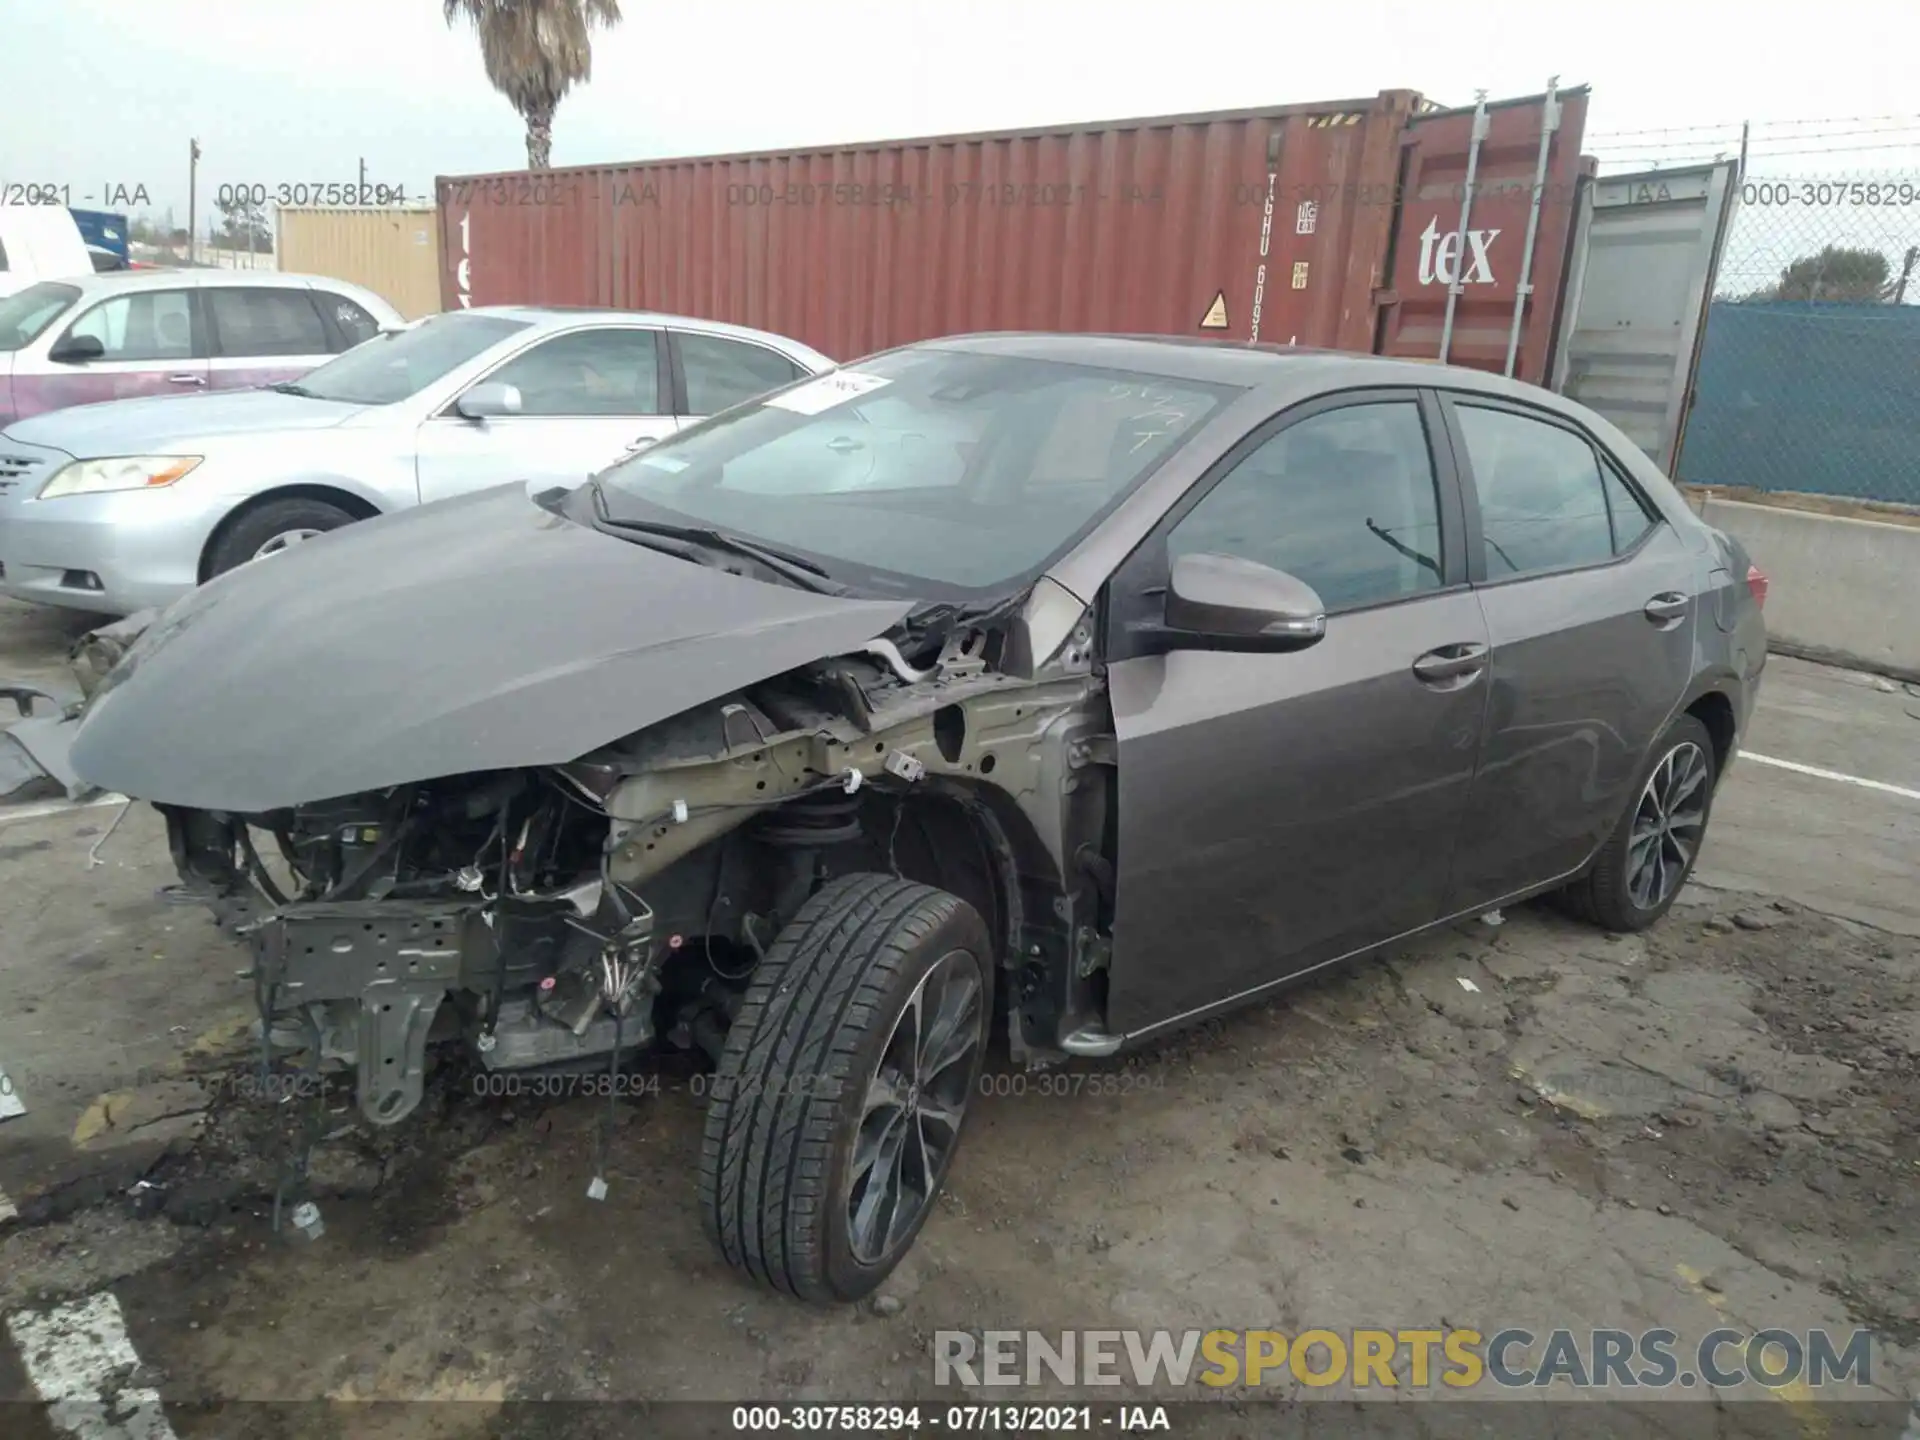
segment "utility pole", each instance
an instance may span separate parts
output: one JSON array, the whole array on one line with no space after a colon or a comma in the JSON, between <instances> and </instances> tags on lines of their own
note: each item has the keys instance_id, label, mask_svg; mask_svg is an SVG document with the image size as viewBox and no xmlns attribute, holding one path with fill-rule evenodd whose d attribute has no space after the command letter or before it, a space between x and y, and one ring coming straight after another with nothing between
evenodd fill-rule
<instances>
[{"instance_id":1,"label":"utility pole","mask_svg":"<svg viewBox=\"0 0 1920 1440\"><path fill-rule=\"evenodd\" d=\"M190 138L189 213L187 230L188 238L187 262L194 265L196 254L197 208L197 166L202 154L198 141Z\"/></svg>"},{"instance_id":2,"label":"utility pole","mask_svg":"<svg viewBox=\"0 0 1920 1440\"><path fill-rule=\"evenodd\" d=\"M359 183L355 202L364 204L367 187L367 168L364 156L359 159Z\"/></svg>"}]
</instances>

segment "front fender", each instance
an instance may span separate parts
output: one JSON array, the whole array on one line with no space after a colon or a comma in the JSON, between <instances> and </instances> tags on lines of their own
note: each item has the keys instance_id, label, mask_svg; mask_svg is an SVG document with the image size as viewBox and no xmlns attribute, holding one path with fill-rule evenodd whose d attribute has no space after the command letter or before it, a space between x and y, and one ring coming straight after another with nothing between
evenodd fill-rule
<instances>
[{"instance_id":1,"label":"front fender","mask_svg":"<svg viewBox=\"0 0 1920 1440\"><path fill-rule=\"evenodd\" d=\"M74 772L68 755L78 726L78 718L64 713L27 718L0 732L0 804L43 798L62 793L70 800L83 800L100 793L100 789L80 779Z\"/></svg>"}]
</instances>

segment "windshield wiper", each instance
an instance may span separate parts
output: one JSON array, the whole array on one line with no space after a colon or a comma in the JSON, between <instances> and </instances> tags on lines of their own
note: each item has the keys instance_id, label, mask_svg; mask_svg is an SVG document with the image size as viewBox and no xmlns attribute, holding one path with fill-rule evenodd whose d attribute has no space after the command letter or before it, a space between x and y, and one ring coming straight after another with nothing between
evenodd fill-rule
<instances>
[{"instance_id":1,"label":"windshield wiper","mask_svg":"<svg viewBox=\"0 0 1920 1440\"><path fill-rule=\"evenodd\" d=\"M819 594L844 595L851 593L847 587L831 580L823 568L808 560L715 528L690 526L636 519L616 519L608 515L596 484L594 495L599 522L604 528L653 536L743 556L778 574L796 586Z\"/></svg>"},{"instance_id":2,"label":"windshield wiper","mask_svg":"<svg viewBox=\"0 0 1920 1440\"><path fill-rule=\"evenodd\" d=\"M298 383L290 382L281 382L268 385L262 388L275 392L307 398L320 398L311 391Z\"/></svg>"}]
</instances>

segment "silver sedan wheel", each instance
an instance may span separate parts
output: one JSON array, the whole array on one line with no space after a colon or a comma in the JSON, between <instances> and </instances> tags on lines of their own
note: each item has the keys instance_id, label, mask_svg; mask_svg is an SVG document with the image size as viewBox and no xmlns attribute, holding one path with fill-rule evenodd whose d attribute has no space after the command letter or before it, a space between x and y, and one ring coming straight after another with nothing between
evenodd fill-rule
<instances>
[{"instance_id":1,"label":"silver sedan wheel","mask_svg":"<svg viewBox=\"0 0 1920 1440\"><path fill-rule=\"evenodd\" d=\"M1627 855L1628 891L1635 906L1650 911L1666 901L1678 887L1699 848L1705 825L1708 765L1699 746L1689 741L1675 746L1656 765L1638 802L1631 829Z\"/></svg>"},{"instance_id":2,"label":"silver sedan wheel","mask_svg":"<svg viewBox=\"0 0 1920 1440\"><path fill-rule=\"evenodd\" d=\"M303 541L326 532L316 528L302 527L281 532L271 537L258 548L251 559L257 559L281 552Z\"/></svg>"},{"instance_id":3,"label":"silver sedan wheel","mask_svg":"<svg viewBox=\"0 0 1920 1440\"><path fill-rule=\"evenodd\" d=\"M987 1018L979 962L967 951L949 951L923 977L897 1019L868 1084L864 1111L855 1141L847 1211L848 1236L853 1254L862 1264L877 1264L909 1234L933 1197L955 1147L968 1100L975 1052L985 1043Z\"/></svg>"}]
</instances>

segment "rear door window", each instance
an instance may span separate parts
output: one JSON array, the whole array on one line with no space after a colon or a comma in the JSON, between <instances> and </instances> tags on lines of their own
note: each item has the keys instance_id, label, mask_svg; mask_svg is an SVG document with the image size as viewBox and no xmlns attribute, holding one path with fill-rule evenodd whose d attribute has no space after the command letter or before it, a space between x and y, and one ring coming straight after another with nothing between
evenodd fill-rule
<instances>
[{"instance_id":1,"label":"rear door window","mask_svg":"<svg viewBox=\"0 0 1920 1440\"><path fill-rule=\"evenodd\" d=\"M349 298L330 291L315 291L315 299L330 318L339 337L338 349L348 349L376 336L379 331L379 324L365 308Z\"/></svg>"},{"instance_id":2,"label":"rear door window","mask_svg":"<svg viewBox=\"0 0 1920 1440\"><path fill-rule=\"evenodd\" d=\"M66 337L94 337L103 347L102 361L174 361L194 357L191 298L185 290L140 291L109 298L80 314L66 333Z\"/></svg>"},{"instance_id":3,"label":"rear door window","mask_svg":"<svg viewBox=\"0 0 1920 1440\"><path fill-rule=\"evenodd\" d=\"M1591 444L1575 431L1515 412L1456 402L1454 411L1466 445L1479 505L1487 577L1491 580L1578 567L1610 559L1615 553L1613 528L1602 471Z\"/></svg>"},{"instance_id":4,"label":"rear door window","mask_svg":"<svg viewBox=\"0 0 1920 1440\"><path fill-rule=\"evenodd\" d=\"M714 414L788 384L806 373L798 365L764 346L715 336L683 332L674 332L685 384L687 413L698 417Z\"/></svg>"},{"instance_id":5,"label":"rear door window","mask_svg":"<svg viewBox=\"0 0 1920 1440\"><path fill-rule=\"evenodd\" d=\"M1602 469L1609 514L1613 530L1614 554L1623 554L1634 547L1656 522L1645 501L1610 464L1603 464Z\"/></svg>"},{"instance_id":6,"label":"rear door window","mask_svg":"<svg viewBox=\"0 0 1920 1440\"><path fill-rule=\"evenodd\" d=\"M326 330L311 296L305 289L254 287L210 287L206 292L220 357L310 356L331 353Z\"/></svg>"}]
</instances>

